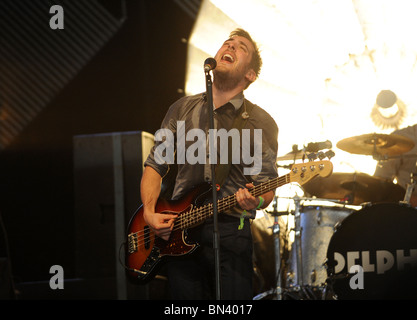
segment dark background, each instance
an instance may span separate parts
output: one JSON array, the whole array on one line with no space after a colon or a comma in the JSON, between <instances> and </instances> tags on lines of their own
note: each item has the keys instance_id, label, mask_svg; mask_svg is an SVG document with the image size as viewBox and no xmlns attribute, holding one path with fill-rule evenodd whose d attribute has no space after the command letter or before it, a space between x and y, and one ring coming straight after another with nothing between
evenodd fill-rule
<instances>
[{"instance_id":1,"label":"dark background","mask_svg":"<svg viewBox=\"0 0 417 320\"><path fill-rule=\"evenodd\" d=\"M187 44L185 40L189 38L195 18L184 10L175 0L126 0L127 19L115 34L92 58L53 98L0 153L0 211L5 230L0 234L0 257L9 256L15 283L50 280L49 268L56 264L63 266L66 278L75 277L75 245L73 139L74 135L131 131L143 131L155 133L169 105L182 96L184 87ZM101 1L113 15L119 15L120 1ZM69 32L71 25L65 19L65 30L52 32ZM4 75L1 81L9 81Z\"/></svg>"}]
</instances>

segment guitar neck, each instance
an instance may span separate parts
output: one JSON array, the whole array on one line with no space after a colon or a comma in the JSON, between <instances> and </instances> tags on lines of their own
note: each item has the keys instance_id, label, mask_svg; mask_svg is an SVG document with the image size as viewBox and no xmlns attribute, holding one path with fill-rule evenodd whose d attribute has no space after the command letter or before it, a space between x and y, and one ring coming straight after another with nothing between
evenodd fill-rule
<instances>
[{"instance_id":1,"label":"guitar neck","mask_svg":"<svg viewBox=\"0 0 417 320\"><path fill-rule=\"evenodd\" d=\"M185 229L194 227L213 215L213 204L212 203L196 208L192 208L189 212L183 213L175 223L180 225L181 229ZM260 184L250 189L250 193L255 197L259 196L265 193L275 189L286 184L290 182L290 174L284 175ZM217 207L219 212L225 211L234 207L237 205L236 195L234 194L218 200L217 203Z\"/></svg>"},{"instance_id":2,"label":"guitar neck","mask_svg":"<svg viewBox=\"0 0 417 320\"><path fill-rule=\"evenodd\" d=\"M290 182L290 173L285 175L281 176L262 183L256 186L249 190L251 194L255 197L257 197L263 194L282 186ZM234 194L221 199L217 200L219 211L224 211L230 209L235 206L236 206L237 202L235 193Z\"/></svg>"},{"instance_id":3,"label":"guitar neck","mask_svg":"<svg viewBox=\"0 0 417 320\"><path fill-rule=\"evenodd\" d=\"M302 185L317 176L326 177L332 174L333 166L330 161L324 161L317 161L293 165L290 173L278 177L262 183L250 189L249 192L255 197L259 196L291 182L297 182ZM180 224L180 228L183 229L194 227L213 215L213 203L212 203L199 207L194 207L191 205L189 211L184 213L177 219L176 223ZM234 194L217 200L217 207L219 212L225 211L234 207L237 205L236 195Z\"/></svg>"}]
</instances>

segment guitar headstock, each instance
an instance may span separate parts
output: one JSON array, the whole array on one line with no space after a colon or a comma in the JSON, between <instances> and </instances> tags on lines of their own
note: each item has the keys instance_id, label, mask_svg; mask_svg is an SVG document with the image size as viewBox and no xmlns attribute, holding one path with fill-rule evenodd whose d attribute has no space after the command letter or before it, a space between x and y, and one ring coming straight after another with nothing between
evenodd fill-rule
<instances>
[{"instance_id":1,"label":"guitar headstock","mask_svg":"<svg viewBox=\"0 0 417 320\"><path fill-rule=\"evenodd\" d=\"M330 176L333 171L333 165L330 161L326 160L320 161L314 161L292 165L290 174L290 182L298 182L301 186L317 176L326 177Z\"/></svg>"}]
</instances>

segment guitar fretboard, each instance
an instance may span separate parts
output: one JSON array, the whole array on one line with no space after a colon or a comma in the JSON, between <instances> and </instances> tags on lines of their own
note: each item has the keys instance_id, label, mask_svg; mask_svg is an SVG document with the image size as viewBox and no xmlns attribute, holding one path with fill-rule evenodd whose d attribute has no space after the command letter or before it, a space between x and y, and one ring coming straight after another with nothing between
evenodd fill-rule
<instances>
[{"instance_id":1,"label":"guitar fretboard","mask_svg":"<svg viewBox=\"0 0 417 320\"><path fill-rule=\"evenodd\" d=\"M194 227L213 215L213 203L210 203L203 206L194 208L180 216L175 223L176 225L178 224L182 230ZM282 186L290 182L290 174L287 174L257 185L248 191L255 197L256 197ZM234 194L218 200L217 205L218 212L226 211L237 205L236 195Z\"/></svg>"}]
</instances>

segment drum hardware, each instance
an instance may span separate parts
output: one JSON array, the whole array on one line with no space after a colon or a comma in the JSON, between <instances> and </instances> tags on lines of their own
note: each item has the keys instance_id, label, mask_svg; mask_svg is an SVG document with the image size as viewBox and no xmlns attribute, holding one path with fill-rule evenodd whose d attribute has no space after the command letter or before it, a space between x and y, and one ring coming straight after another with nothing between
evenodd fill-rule
<instances>
[{"instance_id":1,"label":"drum hardware","mask_svg":"<svg viewBox=\"0 0 417 320\"><path fill-rule=\"evenodd\" d=\"M276 283L275 288L257 295L254 298L254 300L260 300L266 297L271 295L275 296L275 300L282 300L283 296L281 272L281 268L282 260L281 256L280 233L280 226L278 220L279 216L288 215L288 211L278 211L278 196L275 195L272 203L273 207L273 211L269 211L265 210L268 214L271 214L274 218L274 222L272 227L272 231L274 247L275 267Z\"/></svg>"},{"instance_id":2,"label":"drum hardware","mask_svg":"<svg viewBox=\"0 0 417 320\"><path fill-rule=\"evenodd\" d=\"M318 287L306 285L304 286L298 286L290 287L292 288L286 290L285 293L286 300L326 300L327 298L327 288L323 287Z\"/></svg>"},{"instance_id":3,"label":"drum hardware","mask_svg":"<svg viewBox=\"0 0 417 320\"><path fill-rule=\"evenodd\" d=\"M417 182L414 178L416 178L415 177L413 173L412 176L411 183L407 184L406 192L404 198L405 199L401 202L409 204L410 202L411 196L414 190L415 186Z\"/></svg>"},{"instance_id":4,"label":"drum hardware","mask_svg":"<svg viewBox=\"0 0 417 320\"><path fill-rule=\"evenodd\" d=\"M317 278L317 273L315 269L313 269L310 274L310 279L311 283L312 283L316 282Z\"/></svg>"},{"instance_id":5,"label":"drum hardware","mask_svg":"<svg viewBox=\"0 0 417 320\"><path fill-rule=\"evenodd\" d=\"M417 178L417 173L413 172L411 173L410 174L410 183L407 184L404 200L403 199L402 203L410 204L410 200L416 184L417 183L416 176ZM417 168L417 161L416 163L416 170Z\"/></svg>"},{"instance_id":6,"label":"drum hardware","mask_svg":"<svg viewBox=\"0 0 417 320\"><path fill-rule=\"evenodd\" d=\"M337 232L337 231L339 228L341 224L341 222L339 221L337 222L336 223L333 228L333 233ZM324 265L325 266L326 266L327 260L326 258Z\"/></svg>"},{"instance_id":7,"label":"drum hardware","mask_svg":"<svg viewBox=\"0 0 417 320\"><path fill-rule=\"evenodd\" d=\"M344 216L353 211L346 203L333 199L322 199L296 196L294 197L281 197L275 196L273 202L273 210L264 211L274 216L274 223L271 227L273 235L273 241L275 260L276 285L270 290L257 295L254 300L266 299L271 298L275 300L302 299L321 300L328 299L329 291L326 286L326 271L322 265L325 261L321 257L315 258L316 253L307 246L307 251L304 252L303 246L311 240L311 229L305 233L304 225L307 217L307 230L312 222L318 228L315 237L323 238L319 235L324 230L333 230L333 227L336 223L329 222L329 214L340 216L339 212L328 212L329 209L320 209L320 205L315 206L314 203L322 204L326 201L329 208L337 207ZM290 229L295 235L293 245L291 252L293 252L292 268L286 272L286 278L282 280L282 271L288 266L281 255L281 249L280 236L282 227L278 222L278 217L284 215L292 215L294 218L294 226ZM278 211L278 202L280 198L291 199L295 204L295 208L284 212ZM303 209L306 203L311 204L308 208L314 208L314 211L307 211ZM326 252L320 247L319 251L323 253L323 258ZM334 220L340 218L330 217ZM305 253L307 259L304 263ZM310 260L318 260L313 263Z\"/></svg>"},{"instance_id":8,"label":"drum hardware","mask_svg":"<svg viewBox=\"0 0 417 320\"><path fill-rule=\"evenodd\" d=\"M281 254L281 246L280 237L282 226L280 226L279 220L278 220L280 216L287 216L292 213L289 210L285 211L278 211L278 203L279 199L293 199L293 197L280 197L275 195L272 203L273 211L265 210L263 211L267 213L274 217L273 225L268 227L272 230L273 247L275 267L275 280L274 287L269 290L256 295L253 299L254 300L270 299L277 300L283 300L286 294L286 290L283 285L282 272L285 267L283 256Z\"/></svg>"},{"instance_id":9,"label":"drum hardware","mask_svg":"<svg viewBox=\"0 0 417 320\"><path fill-rule=\"evenodd\" d=\"M281 255L280 232L281 232L278 218L284 215L288 215L288 211L278 211L278 196L275 195L272 204L273 210L271 211L265 210L265 212L273 216L274 218L273 226L267 227L272 229L272 233L273 247L275 267L274 287L267 291L261 293L255 296L252 300L261 300L271 296L273 300L282 300L282 294L283 294L281 273L282 259Z\"/></svg>"},{"instance_id":10,"label":"drum hardware","mask_svg":"<svg viewBox=\"0 0 417 320\"><path fill-rule=\"evenodd\" d=\"M277 281L276 286L276 296L277 300L282 300L282 287L281 270L281 266L280 241L279 237L280 233L280 227L278 221L278 216L274 216L274 224L272 229L273 233L274 242L275 256L275 264L276 268L275 269Z\"/></svg>"},{"instance_id":11,"label":"drum hardware","mask_svg":"<svg viewBox=\"0 0 417 320\"><path fill-rule=\"evenodd\" d=\"M321 220L322 216L321 211L319 210L316 215L316 221L319 226L321 224Z\"/></svg>"},{"instance_id":12,"label":"drum hardware","mask_svg":"<svg viewBox=\"0 0 417 320\"><path fill-rule=\"evenodd\" d=\"M267 213L274 217L284 216L289 214L289 212L287 211L269 211L265 210Z\"/></svg>"},{"instance_id":13,"label":"drum hardware","mask_svg":"<svg viewBox=\"0 0 417 320\"><path fill-rule=\"evenodd\" d=\"M302 229L300 219L301 219L300 204L300 197L296 196L297 197L294 197L295 208L294 213L294 228L295 236L294 240L295 248L296 259L297 273L297 280L300 286L303 286L303 281L302 262L302 258L301 237Z\"/></svg>"},{"instance_id":14,"label":"drum hardware","mask_svg":"<svg viewBox=\"0 0 417 320\"><path fill-rule=\"evenodd\" d=\"M326 280L326 289L327 291L326 296L333 300L338 300L339 298L337 294L335 292L333 288L334 283L335 283L340 280L347 279L348 279L349 275L345 272L341 273L337 275L334 273L334 269L330 270L329 269L327 265L327 260L326 262L326 268L329 275Z\"/></svg>"},{"instance_id":15,"label":"drum hardware","mask_svg":"<svg viewBox=\"0 0 417 320\"><path fill-rule=\"evenodd\" d=\"M274 215L274 223L272 229L274 242L275 256L275 269L277 282L276 285L276 296L277 300L282 300L282 289L281 268L281 256L280 252L281 252L280 240L279 235L280 237L280 228L279 224L278 217L284 213L277 211L278 204L278 197L275 195L273 205L273 212L268 212Z\"/></svg>"},{"instance_id":16,"label":"drum hardware","mask_svg":"<svg viewBox=\"0 0 417 320\"><path fill-rule=\"evenodd\" d=\"M278 211L278 196L275 196L272 204L273 206L273 211L265 211L274 217L274 222L272 229L274 244L275 263L276 281L276 287L266 292L259 294L253 298L255 300L259 300L271 295L273 295L277 301L278 300L286 299L290 297L295 299L295 292L301 292L305 298L313 299L317 299L317 294L312 293L305 287L301 285L292 286L293 283L290 278L295 276L287 276L287 280L291 285L291 289L283 288L282 274L282 263L280 239L280 226L278 220L279 216L293 214L295 221L295 227L291 230L295 232L296 243L295 245L297 253L297 265L302 266L301 241L301 237L302 229L299 221L301 213L300 212L301 200L315 200L315 198L302 198L298 196L292 197L280 197L290 199L295 202L295 208L294 212L282 211ZM301 267L297 267L297 279L302 279L303 275ZM316 275L313 269L311 275L314 279ZM301 280L300 284L302 284L302 280Z\"/></svg>"}]
</instances>

